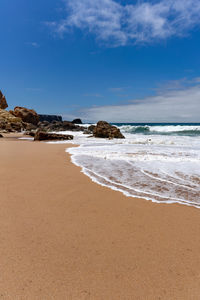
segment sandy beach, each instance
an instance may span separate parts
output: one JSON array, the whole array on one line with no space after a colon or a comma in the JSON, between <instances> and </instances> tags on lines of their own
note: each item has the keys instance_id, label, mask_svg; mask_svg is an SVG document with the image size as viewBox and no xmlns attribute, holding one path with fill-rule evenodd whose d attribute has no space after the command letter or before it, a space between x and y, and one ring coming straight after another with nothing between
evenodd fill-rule
<instances>
[{"instance_id":1,"label":"sandy beach","mask_svg":"<svg viewBox=\"0 0 200 300\"><path fill-rule=\"evenodd\" d=\"M177 205L156 204L148 201L126 197L122 194L103 187L93 182L86 176L80 172L80 168L71 163L69 154L65 153L66 145L52 145L44 143L16 140L11 136L0 140L0 242L0 299L12 299L43 300L58 299L81 300L85 299L98 300L124 300L145 299L149 300L164 299L180 300L200 299L200 210L192 207Z\"/></svg>"}]
</instances>

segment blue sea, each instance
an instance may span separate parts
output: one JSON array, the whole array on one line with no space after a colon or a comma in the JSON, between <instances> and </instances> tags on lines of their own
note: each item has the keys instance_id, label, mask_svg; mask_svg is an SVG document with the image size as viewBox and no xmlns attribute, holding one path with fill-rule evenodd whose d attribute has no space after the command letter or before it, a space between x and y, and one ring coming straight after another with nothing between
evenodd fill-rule
<instances>
[{"instance_id":1,"label":"blue sea","mask_svg":"<svg viewBox=\"0 0 200 300\"><path fill-rule=\"evenodd\" d=\"M102 185L121 192L128 197L146 199L158 203L177 203L196 207L200 208L200 123L178 124L126 123L115 123L114 125L118 126L126 138L122 140L118 139L108 140L90 137L79 132L75 133L74 144L80 145L66 150L71 154L72 162L81 167L83 172L94 181Z\"/></svg>"},{"instance_id":2,"label":"blue sea","mask_svg":"<svg viewBox=\"0 0 200 300\"><path fill-rule=\"evenodd\" d=\"M158 134L163 135L174 135L189 136L193 136L200 135L200 123L114 123L112 124L127 132L134 134L140 133L146 135Z\"/></svg>"}]
</instances>

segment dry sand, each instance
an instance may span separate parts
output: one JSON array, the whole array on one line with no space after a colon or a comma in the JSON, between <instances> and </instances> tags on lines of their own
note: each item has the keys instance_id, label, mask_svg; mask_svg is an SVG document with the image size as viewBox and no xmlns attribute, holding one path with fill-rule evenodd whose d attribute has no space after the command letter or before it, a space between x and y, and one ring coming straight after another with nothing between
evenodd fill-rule
<instances>
[{"instance_id":1,"label":"dry sand","mask_svg":"<svg viewBox=\"0 0 200 300\"><path fill-rule=\"evenodd\" d=\"M96 300L141 299L148 300L165 299L169 300L184 299L200 299L200 209L178 205L161 205L138 199L128 198L119 193L95 184L87 177L80 172L80 168L71 164L69 155L64 152L66 145L52 145L38 142L18 141L11 139L0 139L0 299L23 299L32 300L67 299L78 300L87 299Z\"/></svg>"}]
</instances>

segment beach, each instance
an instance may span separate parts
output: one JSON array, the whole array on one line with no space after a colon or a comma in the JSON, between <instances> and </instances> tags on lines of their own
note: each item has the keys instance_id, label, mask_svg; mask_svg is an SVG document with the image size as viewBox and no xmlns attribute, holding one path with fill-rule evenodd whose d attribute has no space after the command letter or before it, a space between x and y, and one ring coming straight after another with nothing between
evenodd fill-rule
<instances>
[{"instance_id":1,"label":"beach","mask_svg":"<svg viewBox=\"0 0 200 300\"><path fill-rule=\"evenodd\" d=\"M64 150L71 145L57 144L53 145L45 143L17 140L13 135L7 135L11 137L0 139L0 154L1 158L0 177L0 241L0 264L1 268L0 283L0 299L26 299L31 300L65 299L79 300L86 299L103 300L119 300L145 299L149 300L164 299L200 299L200 209L177 204L157 204L150 201L128 197L119 192L115 191L92 182L90 178L81 173L81 169L71 163L69 154Z\"/></svg>"}]
</instances>

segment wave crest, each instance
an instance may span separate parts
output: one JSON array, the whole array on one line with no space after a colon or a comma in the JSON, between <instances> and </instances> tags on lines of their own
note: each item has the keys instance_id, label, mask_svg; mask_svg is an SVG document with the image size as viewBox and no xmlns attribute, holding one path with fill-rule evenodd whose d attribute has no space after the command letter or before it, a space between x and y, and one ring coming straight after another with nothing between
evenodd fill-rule
<instances>
[{"instance_id":1,"label":"wave crest","mask_svg":"<svg viewBox=\"0 0 200 300\"><path fill-rule=\"evenodd\" d=\"M144 134L148 135L150 134L169 135L176 135L195 136L200 135L200 126L182 125L163 125L159 126L155 125L121 125L123 126L119 126L120 130L125 133L134 134Z\"/></svg>"}]
</instances>

